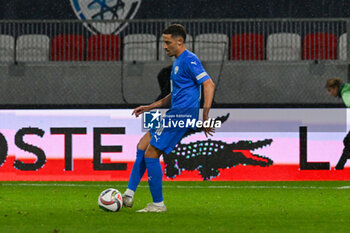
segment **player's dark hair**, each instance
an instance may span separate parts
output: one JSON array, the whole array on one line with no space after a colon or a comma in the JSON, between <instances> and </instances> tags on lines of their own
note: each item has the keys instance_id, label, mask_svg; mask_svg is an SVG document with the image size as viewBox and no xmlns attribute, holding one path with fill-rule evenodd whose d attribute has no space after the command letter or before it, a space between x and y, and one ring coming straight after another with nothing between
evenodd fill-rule
<instances>
[{"instance_id":1,"label":"player's dark hair","mask_svg":"<svg viewBox=\"0 0 350 233\"><path fill-rule=\"evenodd\" d=\"M163 30L163 34L169 34L173 37L177 37L180 36L184 39L184 43L186 40L186 34L187 34L185 29L183 25L179 24L172 24Z\"/></svg>"},{"instance_id":2,"label":"player's dark hair","mask_svg":"<svg viewBox=\"0 0 350 233\"><path fill-rule=\"evenodd\" d=\"M331 78L333 79L328 79L326 83L325 88L333 88L338 87L342 84L342 80L339 78Z\"/></svg>"}]
</instances>

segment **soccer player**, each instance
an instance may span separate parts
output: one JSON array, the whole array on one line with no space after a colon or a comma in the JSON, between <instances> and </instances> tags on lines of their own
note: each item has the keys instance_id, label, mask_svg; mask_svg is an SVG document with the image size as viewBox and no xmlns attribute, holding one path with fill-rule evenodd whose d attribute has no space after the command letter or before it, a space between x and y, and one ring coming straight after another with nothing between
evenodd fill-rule
<instances>
[{"instance_id":1,"label":"soccer player","mask_svg":"<svg viewBox=\"0 0 350 233\"><path fill-rule=\"evenodd\" d=\"M346 107L350 107L350 84L348 83L346 84L342 83L341 79L337 78L333 78L328 80L325 86L325 87L332 96L342 98L343 101L346 106ZM334 169L339 170L343 169L346 162L349 157L350 159L350 131L346 136L343 141L344 145L344 147L342 155L338 163Z\"/></svg>"},{"instance_id":2,"label":"soccer player","mask_svg":"<svg viewBox=\"0 0 350 233\"><path fill-rule=\"evenodd\" d=\"M209 112L213 99L215 86L210 77L206 72L197 56L193 53L187 50L185 45L186 35L185 28L179 24L173 24L166 28L163 32L164 49L169 57L175 56L176 59L173 64L171 75L171 93L165 97L147 106L140 106L134 109L133 114L137 117L143 113L156 108L165 107L171 105L170 109L167 111L166 116L175 115L189 115L198 120L199 110L201 85L203 85L204 98L203 115L203 121L209 120ZM163 202L162 185L162 181L163 173L159 159L161 155L170 153L183 136L190 128L173 128L150 129L140 140L137 146L137 155L129 180L128 187L123 196L123 204L127 207L132 207L134 199L134 194L141 179L147 168L149 186L153 202L137 212L166 212L166 207ZM204 132L207 137L215 131L212 127L204 128Z\"/></svg>"}]
</instances>

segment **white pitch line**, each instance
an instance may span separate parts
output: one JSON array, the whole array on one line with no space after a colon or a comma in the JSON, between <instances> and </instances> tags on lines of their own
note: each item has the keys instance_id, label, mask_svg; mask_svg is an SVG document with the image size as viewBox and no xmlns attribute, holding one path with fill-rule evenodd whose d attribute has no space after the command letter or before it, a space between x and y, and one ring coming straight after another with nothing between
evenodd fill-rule
<instances>
[{"instance_id":1,"label":"white pitch line","mask_svg":"<svg viewBox=\"0 0 350 233\"><path fill-rule=\"evenodd\" d=\"M338 187L337 189L350 189L350 186L340 186L342 187Z\"/></svg>"},{"instance_id":2,"label":"white pitch line","mask_svg":"<svg viewBox=\"0 0 350 233\"><path fill-rule=\"evenodd\" d=\"M174 186L170 185L163 185L164 188L190 189L350 189L350 186L329 187L315 186L262 186L256 185L248 186L250 185L236 186L223 186L215 185L209 186L199 185L195 186L175 185ZM51 187L109 187L114 186L114 184L108 185L110 184L83 184L61 183L5 183L0 182L0 186L31 186L46 187L44 186ZM137 187L144 188L148 188L148 185L140 185ZM118 185L118 187L127 187L127 185Z\"/></svg>"}]
</instances>

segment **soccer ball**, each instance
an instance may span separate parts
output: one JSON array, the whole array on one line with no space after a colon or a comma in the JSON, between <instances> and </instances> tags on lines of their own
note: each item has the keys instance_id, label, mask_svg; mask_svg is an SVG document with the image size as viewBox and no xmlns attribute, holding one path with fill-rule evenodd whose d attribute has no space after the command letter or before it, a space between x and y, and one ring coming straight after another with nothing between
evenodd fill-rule
<instances>
[{"instance_id":1,"label":"soccer ball","mask_svg":"<svg viewBox=\"0 0 350 233\"><path fill-rule=\"evenodd\" d=\"M98 198L98 204L100 208L106 211L109 211L116 212L123 208L122 207L123 203L121 193L116 189L110 188L101 192L101 193Z\"/></svg>"}]
</instances>

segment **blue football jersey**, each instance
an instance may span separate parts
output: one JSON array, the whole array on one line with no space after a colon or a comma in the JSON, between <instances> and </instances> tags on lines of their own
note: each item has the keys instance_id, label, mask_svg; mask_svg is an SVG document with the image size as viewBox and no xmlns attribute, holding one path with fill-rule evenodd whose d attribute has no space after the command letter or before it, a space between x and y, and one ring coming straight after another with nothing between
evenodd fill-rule
<instances>
[{"instance_id":1,"label":"blue football jersey","mask_svg":"<svg viewBox=\"0 0 350 233\"><path fill-rule=\"evenodd\" d=\"M201 85L206 80L210 79L210 77L205 70L197 56L193 53L187 50L186 50L174 61L171 76L171 107L169 111L170 113L192 114L192 118L198 119L198 114L200 105L200 101Z\"/></svg>"}]
</instances>

